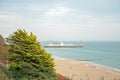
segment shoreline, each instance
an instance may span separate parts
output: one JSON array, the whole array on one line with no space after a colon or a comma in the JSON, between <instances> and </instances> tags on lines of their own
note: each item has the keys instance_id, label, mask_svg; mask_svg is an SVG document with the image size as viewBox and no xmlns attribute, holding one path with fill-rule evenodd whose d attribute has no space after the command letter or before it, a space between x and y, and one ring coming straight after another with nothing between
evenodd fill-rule
<instances>
[{"instance_id":1,"label":"shoreline","mask_svg":"<svg viewBox=\"0 0 120 80\"><path fill-rule=\"evenodd\" d=\"M84 62L87 64L91 65L92 66L100 67L105 69L112 70L112 71L119 72L120 73L120 69L114 68L114 67L109 67L109 66L106 66L101 64L97 64L97 63L92 63L93 62L83 61ZM78 60L79 62L80 60ZM81 62L82 62L82 61Z\"/></svg>"},{"instance_id":2,"label":"shoreline","mask_svg":"<svg viewBox=\"0 0 120 80\"><path fill-rule=\"evenodd\" d=\"M69 60L78 61L88 64L92 66L100 67L114 71L119 72L120 72L120 69L112 67L111 67L104 65L95 63L88 61L81 60L73 59L60 58L60 57L53 56L53 57L56 61L57 59L60 60Z\"/></svg>"},{"instance_id":3,"label":"shoreline","mask_svg":"<svg viewBox=\"0 0 120 80\"><path fill-rule=\"evenodd\" d=\"M101 80L99 79L104 78L104 80L115 80L113 79L119 80L120 78L120 71L118 71L102 66L92 64L88 62L76 60L62 59L55 58L54 57L56 66L55 68L57 72L65 76L69 76L67 77L73 78L73 80L80 80L78 79L87 80Z\"/></svg>"}]
</instances>

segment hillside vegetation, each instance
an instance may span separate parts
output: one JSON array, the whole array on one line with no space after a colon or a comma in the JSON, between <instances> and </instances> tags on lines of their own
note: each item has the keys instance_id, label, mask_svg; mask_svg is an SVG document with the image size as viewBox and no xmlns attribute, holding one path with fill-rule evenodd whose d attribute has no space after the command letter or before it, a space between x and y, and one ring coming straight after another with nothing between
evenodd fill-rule
<instances>
[{"instance_id":1,"label":"hillside vegetation","mask_svg":"<svg viewBox=\"0 0 120 80\"><path fill-rule=\"evenodd\" d=\"M6 66L5 64L4 66L4 64L0 62L0 80L12 80L12 73L9 71L8 70Z\"/></svg>"},{"instance_id":2,"label":"hillside vegetation","mask_svg":"<svg viewBox=\"0 0 120 80\"><path fill-rule=\"evenodd\" d=\"M6 44L4 39L0 34L0 80L69 80L69 79L56 72L54 68L55 65L54 60L51 56L51 54L45 51L45 49L41 47L41 44L37 41L37 37L31 33L30 34L25 31L20 29L21 30L18 30L9 36L6 40L8 42L6 46ZM7 68L6 63L9 63L9 65Z\"/></svg>"},{"instance_id":3,"label":"hillside vegetation","mask_svg":"<svg viewBox=\"0 0 120 80\"><path fill-rule=\"evenodd\" d=\"M4 37L3 39L2 35L0 35L0 62L4 63L5 65L7 63L5 54L7 53L8 47L6 43L5 42Z\"/></svg>"}]
</instances>

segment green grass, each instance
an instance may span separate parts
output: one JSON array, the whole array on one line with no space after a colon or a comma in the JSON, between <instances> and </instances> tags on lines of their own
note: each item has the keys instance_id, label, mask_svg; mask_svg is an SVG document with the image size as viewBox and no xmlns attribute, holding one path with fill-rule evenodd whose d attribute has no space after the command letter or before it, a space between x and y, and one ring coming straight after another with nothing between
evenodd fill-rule
<instances>
[{"instance_id":1,"label":"green grass","mask_svg":"<svg viewBox=\"0 0 120 80\"><path fill-rule=\"evenodd\" d=\"M0 63L0 80L12 80L11 77L12 79L12 75L5 66L4 64Z\"/></svg>"},{"instance_id":2,"label":"green grass","mask_svg":"<svg viewBox=\"0 0 120 80\"><path fill-rule=\"evenodd\" d=\"M9 80L8 76L6 75L4 71L0 68L0 80Z\"/></svg>"}]
</instances>

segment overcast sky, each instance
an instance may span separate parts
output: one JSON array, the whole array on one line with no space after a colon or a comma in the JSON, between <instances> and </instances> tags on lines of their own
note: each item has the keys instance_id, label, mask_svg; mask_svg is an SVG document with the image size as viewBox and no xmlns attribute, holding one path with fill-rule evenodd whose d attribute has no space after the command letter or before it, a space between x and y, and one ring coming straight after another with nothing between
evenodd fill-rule
<instances>
[{"instance_id":1,"label":"overcast sky","mask_svg":"<svg viewBox=\"0 0 120 80\"><path fill-rule=\"evenodd\" d=\"M33 32L38 38L41 41L53 40L64 41L73 41L71 40L80 41L78 40L87 41L120 41L120 0L0 0L0 34L1 34L5 37L6 37L18 29L24 29L29 32Z\"/></svg>"}]
</instances>

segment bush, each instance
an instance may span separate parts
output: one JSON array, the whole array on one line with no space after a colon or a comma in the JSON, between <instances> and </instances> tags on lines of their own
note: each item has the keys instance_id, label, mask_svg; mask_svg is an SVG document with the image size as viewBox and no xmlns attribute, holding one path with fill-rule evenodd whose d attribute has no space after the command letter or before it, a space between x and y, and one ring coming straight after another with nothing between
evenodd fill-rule
<instances>
[{"instance_id":1,"label":"bush","mask_svg":"<svg viewBox=\"0 0 120 80\"><path fill-rule=\"evenodd\" d=\"M8 80L12 78L12 73L9 71L8 70L5 66L4 64L0 63L0 80Z\"/></svg>"}]
</instances>

